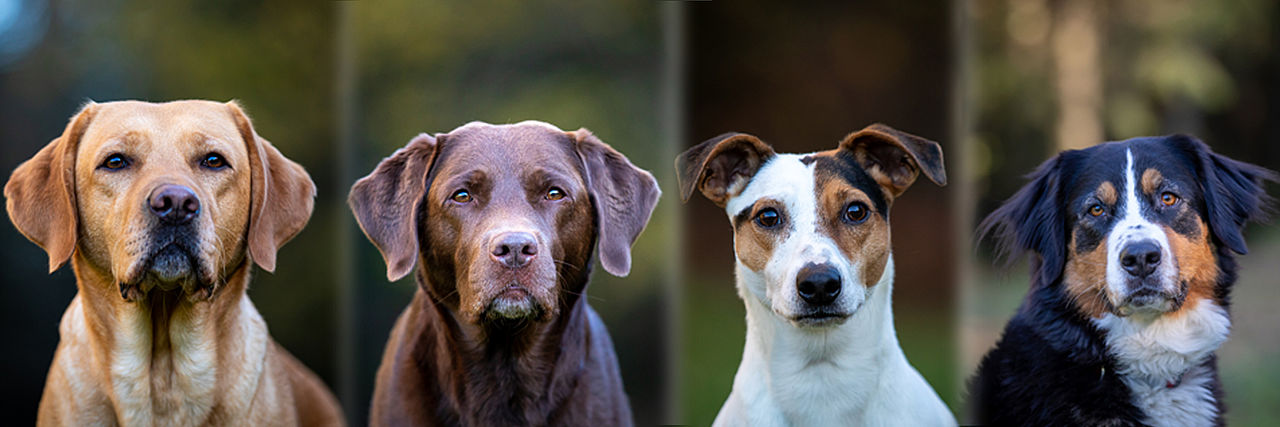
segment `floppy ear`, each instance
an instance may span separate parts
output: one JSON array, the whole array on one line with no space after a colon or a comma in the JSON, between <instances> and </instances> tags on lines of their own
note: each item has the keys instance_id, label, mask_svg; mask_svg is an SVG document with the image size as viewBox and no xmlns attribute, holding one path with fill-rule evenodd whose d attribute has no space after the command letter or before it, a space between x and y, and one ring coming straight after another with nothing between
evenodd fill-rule
<instances>
[{"instance_id":1,"label":"floppy ear","mask_svg":"<svg viewBox=\"0 0 1280 427\"><path fill-rule=\"evenodd\" d=\"M1221 244L1239 254L1246 254L1248 250L1242 232L1247 222L1262 220L1266 215L1273 200L1265 192L1265 181L1277 182L1280 178L1275 172L1259 166L1234 160L1213 152L1205 143L1189 135L1173 135L1172 138L1180 139L1191 145L1199 160L1197 168L1204 184L1205 204L1210 228Z\"/></svg>"},{"instance_id":2,"label":"floppy ear","mask_svg":"<svg viewBox=\"0 0 1280 427\"><path fill-rule=\"evenodd\" d=\"M17 167L5 187L4 192L9 217L19 232L46 251L49 258L49 273L54 272L70 258L77 246L78 222L75 196L74 177L75 154L81 138L97 109L97 104L89 102L78 114L71 119L61 136L51 141L33 157Z\"/></svg>"},{"instance_id":3,"label":"floppy ear","mask_svg":"<svg viewBox=\"0 0 1280 427\"><path fill-rule=\"evenodd\" d=\"M589 130L583 128L568 133L576 142L577 153L583 162L587 184L598 221L598 246L600 262L606 271L616 276L626 276L629 272L631 264L630 248L649 220L661 193L656 181L650 173L635 166L623 155L591 134Z\"/></svg>"},{"instance_id":4,"label":"floppy ear","mask_svg":"<svg viewBox=\"0 0 1280 427\"><path fill-rule=\"evenodd\" d=\"M723 134L694 146L677 157L676 168L682 200L687 202L694 190L699 190L707 198L720 207L724 207L728 200L745 189L746 185L763 164L776 155L771 147L753 135L732 132Z\"/></svg>"},{"instance_id":5,"label":"floppy ear","mask_svg":"<svg viewBox=\"0 0 1280 427\"><path fill-rule=\"evenodd\" d=\"M380 162L370 174L360 179L353 185L347 200L362 231L381 253L387 266L387 277L389 281L399 280L411 271L417 259L419 248L417 237L417 212L425 194L427 176L437 151L437 139L424 133L412 139L408 144Z\"/></svg>"},{"instance_id":6,"label":"floppy ear","mask_svg":"<svg viewBox=\"0 0 1280 427\"><path fill-rule=\"evenodd\" d=\"M1039 255L1038 270L1040 283L1053 283L1062 272L1065 262L1066 228L1061 206L1061 190L1063 154L1059 154L1039 166L1029 177L1032 181L1022 188L980 223L978 241L993 233L997 237L1000 256L1011 262L1026 250L1034 251Z\"/></svg>"},{"instance_id":7,"label":"floppy ear","mask_svg":"<svg viewBox=\"0 0 1280 427\"><path fill-rule=\"evenodd\" d=\"M900 196L915 180L922 170L931 181L940 186L947 184L941 147L936 142L877 123L848 135L841 141L839 148L853 153L855 159L881 187L885 188L894 199Z\"/></svg>"},{"instance_id":8,"label":"floppy ear","mask_svg":"<svg viewBox=\"0 0 1280 427\"><path fill-rule=\"evenodd\" d=\"M256 134L248 117L239 106L233 101L226 104L246 145L250 161L251 189L250 217L248 235L248 247L250 255L255 263L268 272L274 272L277 250L302 230L312 213L316 191L315 185L303 167L285 157L267 140Z\"/></svg>"}]
</instances>

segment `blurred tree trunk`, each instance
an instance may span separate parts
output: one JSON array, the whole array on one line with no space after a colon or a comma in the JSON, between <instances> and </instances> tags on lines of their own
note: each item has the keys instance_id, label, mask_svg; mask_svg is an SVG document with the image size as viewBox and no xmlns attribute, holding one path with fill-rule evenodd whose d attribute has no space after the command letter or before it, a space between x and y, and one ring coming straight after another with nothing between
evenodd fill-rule
<instances>
[{"instance_id":1,"label":"blurred tree trunk","mask_svg":"<svg viewBox=\"0 0 1280 427\"><path fill-rule=\"evenodd\" d=\"M1101 4L1096 0L1062 0L1053 2L1053 15L1051 39L1055 73L1055 84L1058 106L1058 117L1055 142L1058 150L1086 148L1104 140L1101 121L1102 85L1100 54L1102 35L1099 22Z\"/></svg>"}]
</instances>

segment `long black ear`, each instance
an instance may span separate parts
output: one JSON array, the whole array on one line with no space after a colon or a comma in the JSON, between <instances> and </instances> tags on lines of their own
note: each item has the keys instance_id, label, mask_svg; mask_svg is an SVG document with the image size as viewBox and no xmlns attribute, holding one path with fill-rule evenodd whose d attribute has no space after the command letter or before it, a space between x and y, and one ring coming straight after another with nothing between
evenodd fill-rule
<instances>
[{"instance_id":1,"label":"long black ear","mask_svg":"<svg viewBox=\"0 0 1280 427\"><path fill-rule=\"evenodd\" d=\"M983 220L979 226L979 241L993 233L998 241L999 255L1010 263L1026 251L1035 251L1040 257L1038 272L1040 283L1052 283L1061 275L1065 264L1066 229L1061 204L1061 197L1063 152L1043 163L1027 177L1032 180Z\"/></svg>"},{"instance_id":2,"label":"long black ear","mask_svg":"<svg viewBox=\"0 0 1280 427\"><path fill-rule=\"evenodd\" d=\"M1213 152L1205 143L1190 135L1172 135L1171 137L1189 145L1199 160L1197 167L1204 186L1206 210L1210 229L1221 244L1239 254L1246 254L1248 250L1242 232L1246 223L1261 221L1269 214L1273 199L1265 193L1265 181L1280 182L1280 174L1259 166L1234 160Z\"/></svg>"}]
</instances>

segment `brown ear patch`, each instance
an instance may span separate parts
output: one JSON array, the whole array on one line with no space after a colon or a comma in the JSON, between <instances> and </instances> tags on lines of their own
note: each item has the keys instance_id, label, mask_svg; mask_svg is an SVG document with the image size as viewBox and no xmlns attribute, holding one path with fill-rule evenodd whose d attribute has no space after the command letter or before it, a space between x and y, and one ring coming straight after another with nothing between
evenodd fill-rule
<instances>
[{"instance_id":1,"label":"brown ear patch","mask_svg":"<svg viewBox=\"0 0 1280 427\"><path fill-rule=\"evenodd\" d=\"M775 155L772 147L752 135L737 133L726 133L701 143L682 153L676 160L676 168L682 200L687 202L695 190L702 192L708 199L719 206L724 207L728 200L741 192L760 167Z\"/></svg>"},{"instance_id":2,"label":"brown ear patch","mask_svg":"<svg viewBox=\"0 0 1280 427\"><path fill-rule=\"evenodd\" d=\"M1115 186L1109 181L1103 181L1096 190L1095 193L1099 200L1110 206L1114 206L1118 200L1118 193Z\"/></svg>"},{"instance_id":3,"label":"brown ear patch","mask_svg":"<svg viewBox=\"0 0 1280 427\"><path fill-rule=\"evenodd\" d=\"M891 199L898 197L913 183L921 172L930 180L941 187L947 184L942 149L938 143L915 135L900 131L883 124L874 124L861 130L848 134L839 145L840 150L848 150L867 173L886 190L886 198Z\"/></svg>"},{"instance_id":4,"label":"brown ear patch","mask_svg":"<svg viewBox=\"0 0 1280 427\"><path fill-rule=\"evenodd\" d=\"M1098 244L1092 251L1082 254L1078 252L1076 240L1074 233L1068 248L1069 254L1064 272L1063 281L1066 292L1076 306L1078 311L1087 318L1100 318L1112 309L1112 299L1108 296L1109 291L1106 283L1107 249L1105 244ZM1104 186L1110 187L1109 183L1104 183Z\"/></svg>"},{"instance_id":5,"label":"brown ear patch","mask_svg":"<svg viewBox=\"0 0 1280 427\"><path fill-rule=\"evenodd\" d=\"M1144 171L1140 182L1143 193L1150 195L1155 193L1159 188L1163 181L1163 177L1161 173L1154 168L1149 168Z\"/></svg>"},{"instance_id":6,"label":"brown ear patch","mask_svg":"<svg viewBox=\"0 0 1280 427\"><path fill-rule=\"evenodd\" d=\"M1209 236L1206 225L1201 219L1195 222L1195 231L1187 234L1178 233L1167 226L1162 227L1169 240L1171 250L1177 263L1179 283L1185 283L1187 287L1187 294L1181 307L1173 315L1187 312L1192 309L1202 300L1213 300L1215 296L1215 289L1219 272L1216 257L1208 240Z\"/></svg>"},{"instance_id":7,"label":"brown ear patch","mask_svg":"<svg viewBox=\"0 0 1280 427\"><path fill-rule=\"evenodd\" d=\"M89 103L69 121L62 135L50 142L35 155L15 169L4 190L9 217L19 232L45 250L48 255L49 273L55 271L69 259L77 247L78 223L74 183L74 170L75 156L80 140L97 110L97 104Z\"/></svg>"},{"instance_id":8,"label":"brown ear patch","mask_svg":"<svg viewBox=\"0 0 1280 427\"><path fill-rule=\"evenodd\" d=\"M735 230L733 237L735 253L738 259L749 269L756 272L762 272L772 258L775 248L786 240L790 234L792 225L790 219L790 213L785 211L781 202L770 199L761 199L735 216L733 221ZM776 228L768 229L761 227L757 222L755 217L762 209L772 208L777 210L782 221Z\"/></svg>"},{"instance_id":9,"label":"brown ear patch","mask_svg":"<svg viewBox=\"0 0 1280 427\"><path fill-rule=\"evenodd\" d=\"M863 285L869 288L878 283L885 270L891 250L891 237L888 223L882 212L877 212L874 204L868 194L844 181L830 176L815 174L817 198L819 233L831 238L845 257L852 262L861 265L862 281ZM847 223L843 218L847 207L856 201L866 205L866 217L861 223L853 224Z\"/></svg>"}]
</instances>

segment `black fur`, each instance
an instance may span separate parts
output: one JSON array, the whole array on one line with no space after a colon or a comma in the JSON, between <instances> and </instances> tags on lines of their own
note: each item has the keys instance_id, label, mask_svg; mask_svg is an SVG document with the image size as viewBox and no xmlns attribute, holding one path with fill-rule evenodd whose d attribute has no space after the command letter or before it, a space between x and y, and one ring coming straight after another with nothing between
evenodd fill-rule
<instances>
[{"instance_id":1,"label":"black fur","mask_svg":"<svg viewBox=\"0 0 1280 427\"><path fill-rule=\"evenodd\" d=\"M1246 250L1242 234L1245 223L1262 220L1272 199L1265 194L1264 181L1278 181L1275 172L1213 153L1205 144L1190 136L1174 136L1139 138L1061 153L1038 167L1027 184L979 225L979 238L994 234L998 240L1001 254L1011 260L1026 252L1032 252L1032 281L1030 290L994 348L984 358L970 384L970 403L981 424L1045 426L1142 425L1145 415L1132 401L1129 389L1117 375L1116 362L1106 348L1104 332L1097 329L1069 298L1062 283L1072 233L1077 231L1077 246L1092 227L1110 227L1078 214L1100 182L1115 179L1115 172L1123 169L1127 149L1132 149L1137 172L1150 165L1158 165L1171 183L1199 183L1178 188L1185 199L1209 225L1220 271L1214 297L1226 309L1229 291L1237 276L1232 252L1243 254ZM1204 362L1214 373L1212 392L1218 406L1218 424L1223 422L1222 392L1216 374L1216 356ZM1179 227L1177 218L1161 218L1172 227Z\"/></svg>"}]
</instances>

